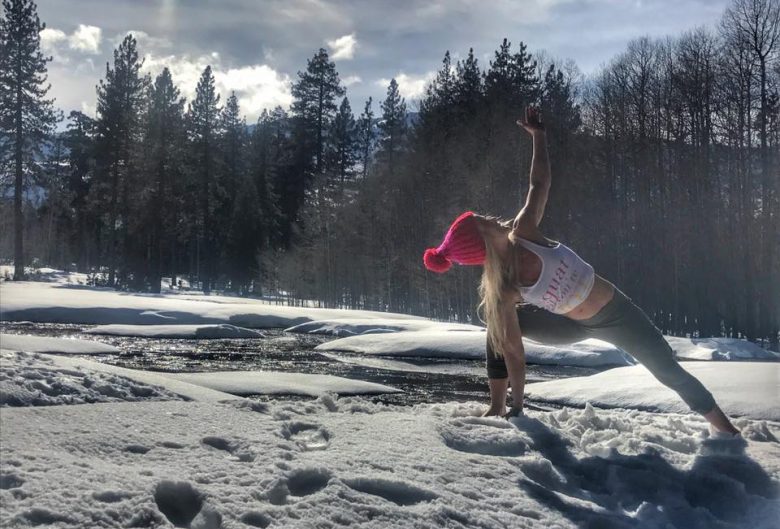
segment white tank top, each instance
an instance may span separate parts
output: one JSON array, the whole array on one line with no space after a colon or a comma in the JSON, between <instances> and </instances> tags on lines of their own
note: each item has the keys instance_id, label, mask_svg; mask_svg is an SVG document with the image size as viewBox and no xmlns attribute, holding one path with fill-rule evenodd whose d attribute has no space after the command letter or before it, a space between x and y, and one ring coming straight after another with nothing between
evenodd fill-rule
<instances>
[{"instance_id":1,"label":"white tank top","mask_svg":"<svg viewBox=\"0 0 780 529\"><path fill-rule=\"evenodd\" d=\"M542 263L540 275L536 283L531 286L520 286L519 289L524 301L558 314L563 314L572 310L582 303L590 293L594 285L595 275L593 267L580 258L573 250L560 243L553 247L548 247L520 238L516 240L524 247L538 256Z\"/></svg>"}]
</instances>

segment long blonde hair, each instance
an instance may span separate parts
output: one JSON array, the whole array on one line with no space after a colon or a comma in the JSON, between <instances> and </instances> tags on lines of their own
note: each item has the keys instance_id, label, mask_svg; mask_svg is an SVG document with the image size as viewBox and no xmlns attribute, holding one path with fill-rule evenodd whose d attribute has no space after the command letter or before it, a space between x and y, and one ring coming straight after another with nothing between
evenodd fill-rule
<instances>
[{"instance_id":1,"label":"long blonde hair","mask_svg":"<svg viewBox=\"0 0 780 529\"><path fill-rule=\"evenodd\" d=\"M510 244L510 252L508 258L502 259L498 251L491 243L490 238L484 237L486 249L486 256L479 288L479 292L481 300L477 308L480 319L487 327L488 339L497 355L503 356L507 338L507 328L506 323L501 313L504 297L511 291L516 289L517 271L514 237L509 236ZM495 221L499 224L506 226L506 222L493 216L486 219Z\"/></svg>"}]
</instances>

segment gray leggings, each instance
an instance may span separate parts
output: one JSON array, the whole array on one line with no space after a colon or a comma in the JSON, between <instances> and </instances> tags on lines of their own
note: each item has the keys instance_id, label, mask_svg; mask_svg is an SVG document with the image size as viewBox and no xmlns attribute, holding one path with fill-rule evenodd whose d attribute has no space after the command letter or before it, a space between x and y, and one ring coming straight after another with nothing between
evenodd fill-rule
<instances>
[{"instance_id":1,"label":"gray leggings","mask_svg":"<svg viewBox=\"0 0 780 529\"><path fill-rule=\"evenodd\" d=\"M662 383L679 394L683 401L695 412L706 413L715 408L715 402L710 392L675 360L673 351L660 332L643 311L621 292L616 289L613 299L594 316L584 320L573 320L527 304L519 306L517 313L522 335L539 342L549 344L568 344L591 338L604 340L628 352L642 364ZM489 340L487 346L487 369L489 378L507 378L507 371L503 357L496 355Z\"/></svg>"}]
</instances>

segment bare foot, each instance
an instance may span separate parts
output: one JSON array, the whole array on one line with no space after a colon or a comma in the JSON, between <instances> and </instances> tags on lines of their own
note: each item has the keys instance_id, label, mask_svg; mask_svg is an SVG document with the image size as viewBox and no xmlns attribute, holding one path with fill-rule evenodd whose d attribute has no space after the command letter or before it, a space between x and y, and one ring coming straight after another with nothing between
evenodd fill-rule
<instances>
[{"instance_id":1,"label":"bare foot","mask_svg":"<svg viewBox=\"0 0 780 529\"><path fill-rule=\"evenodd\" d=\"M506 414L506 407L498 408L494 408L492 407L483 412L481 416L484 417L494 416L498 416L500 417Z\"/></svg>"},{"instance_id":2,"label":"bare foot","mask_svg":"<svg viewBox=\"0 0 780 529\"><path fill-rule=\"evenodd\" d=\"M741 433L730 421L718 406L716 406L709 412L702 415L712 426L716 431L735 435Z\"/></svg>"}]
</instances>

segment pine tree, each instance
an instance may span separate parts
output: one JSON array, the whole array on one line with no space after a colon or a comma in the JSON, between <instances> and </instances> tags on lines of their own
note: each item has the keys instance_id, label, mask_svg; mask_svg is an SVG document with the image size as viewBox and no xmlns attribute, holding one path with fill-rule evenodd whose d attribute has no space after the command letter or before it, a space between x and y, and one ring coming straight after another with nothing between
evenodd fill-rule
<instances>
[{"instance_id":1,"label":"pine tree","mask_svg":"<svg viewBox=\"0 0 780 529\"><path fill-rule=\"evenodd\" d=\"M150 178L148 183L150 194L148 201L149 208L148 225L151 235L150 252L151 256L149 280L152 292L160 293L163 268L163 257L167 249L171 249L171 284L175 283L176 276L174 258L176 241L175 226L177 222L176 213L177 198L182 192L182 167L184 156L184 101L178 88L174 85L169 69L165 68L156 78L151 93L146 135L147 169Z\"/></svg>"},{"instance_id":2,"label":"pine tree","mask_svg":"<svg viewBox=\"0 0 780 529\"><path fill-rule=\"evenodd\" d=\"M393 78L389 84L386 98L381 105L383 114L379 124L380 134L380 159L385 163L389 173L393 174L396 168L396 161L400 152L404 147L407 129L406 122L406 105L405 100L400 94L397 81Z\"/></svg>"},{"instance_id":3,"label":"pine tree","mask_svg":"<svg viewBox=\"0 0 780 529\"><path fill-rule=\"evenodd\" d=\"M53 108L53 100L45 98L50 87L47 83L47 64L52 58L44 57L40 49L40 32L46 27L39 20L35 3L31 0L3 0L3 14L0 20L0 166L10 162L14 172L14 259L15 267L14 280L24 280L24 243L23 226L24 220L22 208L25 176L36 172L35 157L60 118Z\"/></svg>"},{"instance_id":4,"label":"pine tree","mask_svg":"<svg viewBox=\"0 0 780 529\"><path fill-rule=\"evenodd\" d=\"M92 262L89 251L90 245L86 235L94 233L97 219L88 205L88 199L90 188L94 178L95 162L95 145L96 125L95 120L78 111L72 111L69 115L69 121L67 131L64 138L64 145L68 153L68 188L71 199L70 206L74 214L74 218L72 238L75 239L75 255L78 271L83 272L88 271Z\"/></svg>"},{"instance_id":5,"label":"pine tree","mask_svg":"<svg viewBox=\"0 0 780 529\"><path fill-rule=\"evenodd\" d=\"M220 185L223 190L217 220L220 232L226 233L225 252L225 263L230 283L230 289L240 293L245 293L252 278L257 272L257 258L260 242L260 226L262 213L258 207L258 196L254 180L247 171L246 163L247 135L245 119L240 115L240 110L236 94L232 93L222 110L221 123L222 132L221 145L221 155L222 159Z\"/></svg>"},{"instance_id":6,"label":"pine tree","mask_svg":"<svg viewBox=\"0 0 780 529\"><path fill-rule=\"evenodd\" d=\"M245 171L245 165L244 152L246 147L247 135L245 119L240 114L240 109L236 95L233 91L226 102L221 114L221 128L222 132L221 143L221 152L223 164L222 168L224 173L220 183L225 189L225 199L228 209L234 201L242 176Z\"/></svg>"},{"instance_id":7,"label":"pine tree","mask_svg":"<svg viewBox=\"0 0 780 529\"><path fill-rule=\"evenodd\" d=\"M342 191L346 180L352 179L357 157L356 132L356 124L348 99L345 97L340 104L339 111L334 120L333 125L334 159L333 165L335 174L339 179Z\"/></svg>"},{"instance_id":8,"label":"pine tree","mask_svg":"<svg viewBox=\"0 0 780 529\"><path fill-rule=\"evenodd\" d=\"M298 123L299 140L311 147L314 161L314 171L319 174L323 173L326 145L326 135L337 110L336 99L344 95L345 90L341 85L334 63L330 61L326 49L320 48L313 58L308 61L306 71L298 73L299 80L292 86L292 95L294 99L292 106L292 113Z\"/></svg>"},{"instance_id":9,"label":"pine tree","mask_svg":"<svg viewBox=\"0 0 780 529\"><path fill-rule=\"evenodd\" d=\"M186 120L191 150L190 156L191 168L197 190L198 216L197 221L198 225L196 239L196 260L198 267L198 274L204 293L210 294L215 273L217 244L213 221L218 189L218 177L220 122L219 94L216 93L215 80L210 66L206 66L197 85L195 99L190 102Z\"/></svg>"},{"instance_id":10,"label":"pine tree","mask_svg":"<svg viewBox=\"0 0 780 529\"><path fill-rule=\"evenodd\" d=\"M420 104L420 119L423 128L432 128L448 134L454 122L453 117L456 87L455 82L455 77L452 66L450 52L447 50L442 61L442 65L433 81L426 88L426 93Z\"/></svg>"},{"instance_id":11,"label":"pine tree","mask_svg":"<svg viewBox=\"0 0 780 529\"><path fill-rule=\"evenodd\" d=\"M485 89L488 100L493 101L505 101L511 98L514 73L513 66L513 59L511 53L511 44L505 37L498 50L494 52L494 58L489 64L489 68L485 74Z\"/></svg>"},{"instance_id":12,"label":"pine tree","mask_svg":"<svg viewBox=\"0 0 780 529\"><path fill-rule=\"evenodd\" d=\"M258 237L258 250L262 252L282 242L282 231L284 223L284 202L280 200L279 190L283 189L280 175L285 174L289 165L288 117L286 113L280 106L269 112L265 109L259 118L250 140L250 169L257 195L256 207L260 216L260 227Z\"/></svg>"},{"instance_id":13,"label":"pine tree","mask_svg":"<svg viewBox=\"0 0 780 529\"><path fill-rule=\"evenodd\" d=\"M522 108L526 105L536 102L538 95L538 87L539 79L535 76L536 63L528 52L525 44L521 42L517 53L511 54L511 43L505 38L496 53L485 76L485 89L488 100L495 104L515 109Z\"/></svg>"},{"instance_id":14,"label":"pine tree","mask_svg":"<svg viewBox=\"0 0 780 529\"><path fill-rule=\"evenodd\" d=\"M364 109L357 122L356 127L358 157L362 168L361 173L362 179L367 178L375 141L374 126L374 115L372 109L372 99L370 96L365 105Z\"/></svg>"},{"instance_id":15,"label":"pine tree","mask_svg":"<svg viewBox=\"0 0 780 529\"><path fill-rule=\"evenodd\" d=\"M455 100L458 110L467 117L473 116L476 111L481 99L483 91L482 75L472 49L470 47L468 57L463 61L458 61L456 68L456 73L454 86Z\"/></svg>"},{"instance_id":16,"label":"pine tree","mask_svg":"<svg viewBox=\"0 0 780 529\"><path fill-rule=\"evenodd\" d=\"M106 208L107 219L109 264L109 285L114 286L117 263L121 263L121 286L125 286L129 254L130 195L136 175L135 159L141 139L142 127L141 120L150 81L148 76L142 76L140 72L143 62L138 55L136 39L129 33L114 52L114 69L106 65L106 78L97 86L97 130L98 134L97 151L100 186L93 190L98 194L94 201ZM117 252L118 225L122 231L121 252Z\"/></svg>"}]
</instances>

